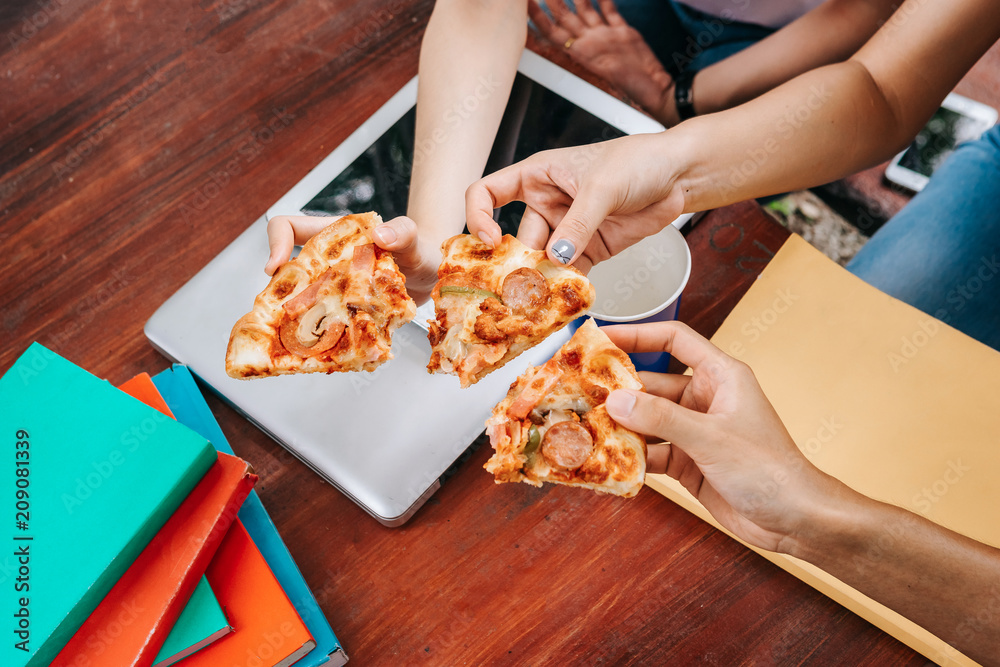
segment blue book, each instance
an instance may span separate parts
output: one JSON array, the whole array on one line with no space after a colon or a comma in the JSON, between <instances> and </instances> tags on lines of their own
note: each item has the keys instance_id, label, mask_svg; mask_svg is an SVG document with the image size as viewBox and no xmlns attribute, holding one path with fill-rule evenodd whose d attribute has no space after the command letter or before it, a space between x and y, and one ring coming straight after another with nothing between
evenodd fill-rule
<instances>
[{"instance_id":1,"label":"blue book","mask_svg":"<svg viewBox=\"0 0 1000 667\"><path fill-rule=\"evenodd\" d=\"M338 667L347 663L347 656L255 491L251 491L238 516L315 640L317 646L297 663L295 667L316 667L320 665ZM178 421L206 438L224 453L234 454L188 368L182 365L175 365L151 378Z\"/></svg>"}]
</instances>

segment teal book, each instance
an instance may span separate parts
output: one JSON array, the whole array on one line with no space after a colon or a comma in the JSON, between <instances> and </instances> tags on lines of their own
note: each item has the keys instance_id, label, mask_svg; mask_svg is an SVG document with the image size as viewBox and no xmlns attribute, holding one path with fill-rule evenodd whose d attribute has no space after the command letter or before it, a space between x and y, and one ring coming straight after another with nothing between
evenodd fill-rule
<instances>
[{"instance_id":1,"label":"teal book","mask_svg":"<svg viewBox=\"0 0 1000 667\"><path fill-rule=\"evenodd\" d=\"M347 656L321 609L255 491L251 491L238 516L315 640L316 646L311 652L295 663L295 667L338 667L347 663ZM192 375L186 366L175 365L153 377L153 381L164 400L179 422L188 426L212 442L221 452L233 454L231 449Z\"/></svg>"},{"instance_id":2,"label":"teal book","mask_svg":"<svg viewBox=\"0 0 1000 667\"><path fill-rule=\"evenodd\" d=\"M153 667L168 667L233 631L225 616L205 576L203 575L167 637L159 652L154 659Z\"/></svg>"},{"instance_id":3,"label":"teal book","mask_svg":"<svg viewBox=\"0 0 1000 667\"><path fill-rule=\"evenodd\" d=\"M0 517L0 565L0 666L48 665L218 457L208 440L38 344L34 343L0 379L0 454L7 472L0 476Z\"/></svg>"}]
</instances>

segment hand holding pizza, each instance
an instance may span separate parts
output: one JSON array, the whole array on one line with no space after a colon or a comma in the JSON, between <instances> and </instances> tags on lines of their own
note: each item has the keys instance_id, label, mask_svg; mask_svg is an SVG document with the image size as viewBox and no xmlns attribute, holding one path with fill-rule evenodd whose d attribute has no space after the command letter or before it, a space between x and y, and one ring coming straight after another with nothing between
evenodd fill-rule
<instances>
[{"instance_id":1,"label":"hand holding pizza","mask_svg":"<svg viewBox=\"0 0 1000 667\"><path fill-rule=\"evenodd\" d=\"M524 202L527 207L519 228L518 239L531 248L545 249L552 260L566 264L571 263L585 273L595 264L609 258L645 237L658 232L684 211L684 194L673 186L676 179L671 162L656 146L665 135L636 135L585 146L541 152L473 183L466 192L467 221L470 232L496 245L502 233L492 217L493 209L515 200Z\"/></svg>"},{"instance_id":2,"label":"hand holding pizza","mask_svg":"<svg viewBox=\"0 0 1000 667\"><path fill-rule=\"evenodd\" d=\"M602 329L614 343L627 352L667 351L692 368L692 375L641 373L647 391L619 390L611 393L606 403L608 413L624 427L659 438L671 444L649 445L647 472L665 473L676 479L703 504L724 527L751 544L772 551L783 551L821 524L816 518L839 497L853 492L812 465L797 448L747 365L730 357L688 327L675 321L654 324L609 326Z\"/></svg>"},{"instance_id":3,"label":"hand holding pizza","mask_svg":"<svg viewBox=\"0 0 1000 667\"><path fill-rule=\"evenodd\" d=\"M406 288L409 295L418 305L428 299L437 279L437 270L440 259L440 250L435 248L433 254L425 243L418 237L416 222L404 216L400 216L376 226L372 236L374 241L381 249L392 251L395 262L406 277ZM270 250L270 256L265 266L265 272L270 276L289 259L294 245L301 245L332 222L334 218L311 216L277 216L269 221L267 228Z\"/></svg>"}]
</instances>

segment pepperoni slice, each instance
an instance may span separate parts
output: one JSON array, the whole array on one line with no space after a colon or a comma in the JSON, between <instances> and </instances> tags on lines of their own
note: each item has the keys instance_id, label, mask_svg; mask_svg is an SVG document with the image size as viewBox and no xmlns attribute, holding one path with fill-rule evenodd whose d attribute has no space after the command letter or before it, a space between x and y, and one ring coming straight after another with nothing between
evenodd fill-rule
<instances>
[{"instance_id":1,"label":"pepperoni slice","mask_svg":"<svg viewBox=\"0 0 1000 667\"><path fill-rule=\"evenodd\" d=\"M555 467L571 470L580 467L585 462L592 452L594 445L593 439L588 430L578 422L572 421L563 421L552 425L546 432L542 440L540 451L546 460Z\"/></svg>"},{"instance_id":2,"label":"pepperoni slice","mask_svg":"<svg viewBox=\"0 0 1000 667\"><path fill-rule=\"evenodd\" d=\"M334 346L341 338L346 328L344 323L332 322L319 339L311 346L305 346L298 340L298 332L301 322L297 319L285 318L279 328L279 338L282 344L291 353L303 358L313 357L318 355Z\"/></svg>"},{"instance_id":3,"label":"pepperoni slice","mask_svg":"<svg viewBox=\"0 0 1000 667\"><path fill-rule=\"evenodd\" d=\"M524 387L522 391L507 409L507 414L511 419L523 420L534 408L558 383L562 376L555 359L551 359L537 372L528 386Z\"/></svg>"},{"instance_id":4,"label":"pepperoni slice","mask_svg":"<svg viewBox=\"0 0 1000 667\"><path fill-rule=\"evenodd\" d=\"M504 304L510 307L512 311L520 315L528 315L543 307L548 303L550 292L546 279L540 272L532 268L523 267L517 269L506 276L501 289L501 297Z\"/></svg>"},{"instance_id":5,"label":"pepperoni slice","mask_svg":"<svg viewBox=\"0 0 1000 667\"><path fill-rule=\"evenodd\" d=\"M376 262L376 258L374 250L374 244L366 244L353 247L353 252L351 268L353 272L369 277L373 275Z\"/></svg>"},{"instance_id":6,"label":"pepperoni slice","mask_svg":"<svg viewBox=\"0 0 1000 667\"><path fill-rule=\"evenodd\" d=\"M295 319L299 317L313 306L316 302L319 291L324 283L328 280L332 279L332 271L327 269L319 278L300 293L293 298L281 305L290 318Z\"/></svg>"}]
</instances>

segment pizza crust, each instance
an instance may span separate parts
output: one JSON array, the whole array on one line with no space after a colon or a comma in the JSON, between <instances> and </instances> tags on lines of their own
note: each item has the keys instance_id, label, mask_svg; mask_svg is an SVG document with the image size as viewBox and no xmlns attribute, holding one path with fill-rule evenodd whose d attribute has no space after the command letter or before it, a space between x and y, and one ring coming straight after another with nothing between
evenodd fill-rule
<instances>
[{"instance_id":1,"label":"pizza crust","mask_svg":"<svg viewBox=\"0 0 1000 667\"><path fill-rule=\"evenodd\" d=\"M298 256L282 265L275 273L266 288L255 298L253 309L237 321L232 330L226 355L226 369L229 376L240 379L300 373L358 371L371 371L392 357L391 336L397 328L414 317L416 308L405 289L405 278L396 265L390 253L373 245L372 230L382 220L375 212L346 216L337 220L306 242ZM284 307L329 272L320 294L329 314L345 324L346 330L335 346L314 356L303 357L289 351L279 337L279 329L288 316ZM375 260L364 277L351 266L357 248L371 244Z\"/></svg>"},{"instance_id":2,"label":"pizza crust","mask_svg":"<svg viewBox=\"0 0 1000 667\"><path fill-rule=\"evenodd\" d=\"M604 403L610 391L622 388L643 390L643 386L628 356L618 348L588 319L546 365L530 368L512 384L506 397L494 409L486 425L495 453L485 466L486 470L494 474L496 482L523 482L538 486L545 482L576 486L625 497L634 497L643 485L645 475L646 445L644 437L617 424L607 412ZM594 445L581 464L571 469L554 464L545 452L546 435L554 425L564 421L575 422L589 433ZM530 448L532 426L537 433L538 444Z\"/></svg>"}]
</instances>

